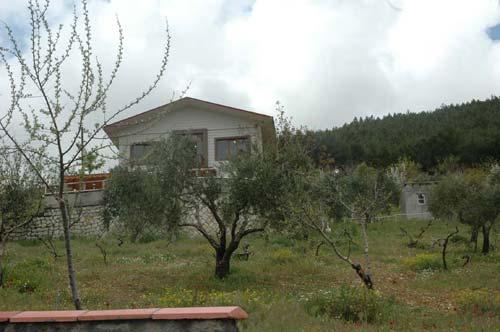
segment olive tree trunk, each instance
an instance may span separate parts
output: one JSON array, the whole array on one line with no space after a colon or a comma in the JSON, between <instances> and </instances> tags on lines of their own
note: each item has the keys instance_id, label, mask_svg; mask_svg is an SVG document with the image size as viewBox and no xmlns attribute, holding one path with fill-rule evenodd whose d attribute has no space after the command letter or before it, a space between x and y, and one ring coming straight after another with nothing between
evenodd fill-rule
<instances>
[{"instance_id":1,"label":"olive tree trunk","mask_svg":"<svg viewBox=\"0 0 500 332\"><path fill-rule=\"evenodd\" d=\"M230 264L233 253L235 252L239 245L239 241L231 241L227 248L221 247L218 249L216 249L216 257L215 272L215 276L220 279L224 279L228 275L230 274Z\"/></svg>"},{"instance_id":2,"label":"olive tree trunk","mask_svg":"<svg viewBox=\"0 0 500 332\"><path fill-rule=\"evenodd\" d=\"M471 230L471 234L470 243L473 248L474 252L478 251L477 250L477 246L479 230L479 226L473 226Z\"/></svg>"},{"instance_id":3,"label":"olive tree trunk","mask_svg":"<svg viewBox=\"0 0 500 332\"><path fill-rule=\"evenodd\" d=\"M488 254L490 249L490 230L491 226L485 225L483 225L482 228L483 240L482 253L484 254Z\"/></svg>"},{"instance_id":4,"label":"olive tree trunk","mask_svg":"<svg viewBox=\"0 0 500 332\"><path fill-rule=\"evenodd\" d=\"M226 255L225 255L224 251L220 250L217 250L216 253L215 275L217 278L222 279L226 277L230 272L230 256Z\"/></svg>"}]
</instances>

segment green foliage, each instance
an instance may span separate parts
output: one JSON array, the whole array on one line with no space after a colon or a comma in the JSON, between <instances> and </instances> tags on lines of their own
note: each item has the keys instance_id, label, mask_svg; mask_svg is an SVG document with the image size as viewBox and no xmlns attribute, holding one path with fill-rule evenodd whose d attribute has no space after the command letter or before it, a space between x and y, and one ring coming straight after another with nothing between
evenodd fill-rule
<instances>
[{"instance_id":1,"label":"green foliage","mask_svg":"<svg viewBox=\"0 0 500 332\"><path fill-rule=\"evenodd\" d=\"M393 181L401 188L405 183L412 182L426 181L428 176L422 171L421 165L413 161L407 157L402 157L395 163L391 165L388 169L388 173Z\"/></svg>"},{"instance_id":2,"label":"green foliage","mask_svg":"<svg viewBox=\"0 0 500 332\"><path fill-rule=\"evenodd\" d=\"M135 241L145 229L146 224L150 224L158 226L162 224L163 220L163 207L161 198L157 193L159 189L154 180L149 175L147 171L139 168L139 169L132 170L127 167L120 166L112 170L111 177L107 184L104 199L106 208L104 218L108 224L112 222L113 218L119 217L121 222L128 231L133 241Z\"/></svg>"},{"instance_id":3,"label":"green foliage","mask_svg":"<svg viewBox=\"0 0 500 332\"><path fill-rule=\"evenodd\" d=\"M388 176L386 172L370 167L363 163L359 165L352 171L338 177L337 181L331 182L331 184L342 204L348 208L347 213L353 214L358 218L370 219L366 221L372 221L372 218L379 214L390 213L391 205L397 203L399 196L399 191L394 181Z\"/></svg>"},{"instance_id":4,"label":"green foliage","mask_svg":"<svg viewBox=\"0 0 500 332\"><path fill-rule=\"evenodd\" d=\"M373 165L385 167L397 163L400 158L407 157L419 164L426 170L432 169L448 158L453 157L461 164L473 165L481 161L494 160L500 160L500 100L497 96L484 101L473 101L458 105L445 105L432 112L390 114L381 118L368 117L364 118L355 118L352 122L341 127L313 132L317 148L313 152L314 159L319 164L323 154L327 154L330 158L334 159L337 165L354 165L363 162Z\"/></svg>"},{"instance_id":5,"label":"green foliage","mask_svg":"<svg viewBox=\"0 0 500 332\"><path fill-rule=\"evenodd\" d=\"M409 257L402 260L402 264L408 268L414 271L435 270L439 270L443 268L442 258L440 254L436 253L421 253L411 257Z\"/></svg>"},{"instance_id":6,"label":"green foliage","mask_svg":"<svg viewBox=\"0 0 500 332\"><path fill-rule=\"evenodd\" d=\"M333 318L351 322L379 323L387 321L393 312L396 304L392 298L386 298L376 291L372 291L362 288L345 285L340 286L340 287L318 292L304 296L301 299L309 313L315 316L327 316Z\"/></svg>"},{"instance_id":7,"label":"green foliage","mask_svg":"<svg viewBox=\"0 0 500 332\"><path fill-rule=\"evenodd\" d=\"M500 218L500 181L498 181L498 166L495 165L487 168L468 169L463 172L447 174L433 189L430 196L429 209L435 217L458 221L471 226L475 229L483 228L483 253L489 252L489 231L492 227Z\"/></svg>"},{"instance_id":8,"label":"green foliage","mask_svg":"<svg viewBox=\"0 0 500 332\"><path fill-rule=\"evenodd\" d=\"M42 205L42 191L37 184L36 176L30 168L24 162L20 154L11 152L7 150L0 149L1 158L0 159L0 239L8 235L8 232L14 228L31 220L35 215L41 211Z\"/></svg>"},{"instance_id":9,"label":"green foliage","mask_svg":"<svg viewBox=\"0 0 500 332\"><path fill-rule=\"evenodd\" d=\"M283 209L286 205L286 194L290 187L290 174L306 167L307 156L303 153L299 154L292 143L284 143L276 150L271 149L261 152L256 149L253 153L240 155L219 166L216 176L197 176L193 143L188 138L172 135L166 139L154 144L147 157L141 161L141 165L125 165L114 169L105 193L105 219L109 222L118 217L122 225L132 236L133 241L145 230L153 228L167 232L175 231L176 227L191 227L197 230L208 242L216 252L218 261L216 272L221 279L228 273L229 261L244 236L263 231L270 225L278 230L284 219ZM194 212L202 209L211 215L205 221L212 225L194 222L190 217Z\"/></svg>"},{"instance_id":10,"label":"green foliage","mask_svg":"<svg viewBox=\"0 0 500 332\"><path fill-rule=\"evenodd\" d=\"M151 237L151 231L160 236L164 232L173 230L178 223L183 212L181 208L180 196L187 185L188 179L192 177L190 171L194 158L194 152L191 144L187 139L180 137L171 137L155 143L153 149L146 159L141 161L142 165L125 165L114 168L111 173L111 177L108 181L104 197L105 206L104 219L107 224L111 223L115 218L119 218L126 231L134 241L141 238L146 241Z\"/></svg>"}]
</instances>

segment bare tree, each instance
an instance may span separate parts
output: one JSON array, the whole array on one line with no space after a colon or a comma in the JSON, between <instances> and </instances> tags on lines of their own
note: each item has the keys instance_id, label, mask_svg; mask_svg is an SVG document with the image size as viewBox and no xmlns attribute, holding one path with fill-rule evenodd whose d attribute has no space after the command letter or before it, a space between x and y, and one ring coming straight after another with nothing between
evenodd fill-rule
<instances>
[{"instance_id":1,"label":"bare tree","mask_svg":"<svg viewBox=\"0 0 500 332\"><path fill-rule=\"evenodd\" d=\"M408 232L405 228L401 227L400 228L401 232L408 237L408 242L407 246L410 248L415 248L418 244L418 243L422 238L425 232L429 229L433 222L433 219L430 219L426 225L426 226L420 228L420 232L415 236L414 236Z\"/></svg>"},{"instance_id":2,"label":"bare tree","mask_svg":"<svg viewBox=\"0 0 500 332\"><path fill-rule=\"evenodd\" d=\"M59 253L53 240L54 240L54 229L50 229L52 230L47 230L47 232L46 236L38 236L38 239L48 251L50 253L54 260L57 260L57 258L64 256L60 254Z\"/></svg>"},{"instance_id":3,"label":"bare tree","mask_svg":"<svg viewBox=\"0 0 500 332\"><path fill-rule=\"evenodd\" d=\"M95 154L106 148L107 144L98 139L103 127L118 116L138 103L151 93L157 86L165 72L170 48L170 37L167 23L165 44L158 73L150 85L129 102L107 113L107 98L122 63L124 51L123 44L124 39L120 20L116 19L118 34L118 43L115 60L108 77L103 76L104 70L100 61L94 54L91 26L87 0L80 0L81 8L74 7L72 22L67 30L62 24L55 28L49 20L50 1L28 0L30 41L28 51L21 48L22 43L9 25L4 23L3 27L10 41L9 45L0 46L0 63L5 69L10 86L10 102L7 109L0 111L0 130L14 148L21 153L36 174L48 193L54 196L57 200L64 232L65 250L69 281L73 302L76 309L81 309L81 303L77 285L71 242L71 215L68 210L68 204L64 195L64 178L69 170L80 162L82 153ZM77 88L72 90L76 77L64 70L73 57L81 67L81 75L77 80ZM54 167L58 184L53 186L45 171L48 167ZM18 133L18 119L22 119L27 137L24 141ZM30 153L35 154L44 160L43 168L31 162ZM62 38L67 35L67 43L63 45Z\"/></svg>"}]
</instances>

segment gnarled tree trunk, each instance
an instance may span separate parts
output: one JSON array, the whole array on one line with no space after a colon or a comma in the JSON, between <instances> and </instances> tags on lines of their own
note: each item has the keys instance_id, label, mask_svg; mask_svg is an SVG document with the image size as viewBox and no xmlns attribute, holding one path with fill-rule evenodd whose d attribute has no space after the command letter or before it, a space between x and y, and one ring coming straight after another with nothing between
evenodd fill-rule
<instances>
[{"instance_id":1,"label":"gnarled tree trunk","mask_svg":"<svg viewBox=\"0 0 500 332\"><path fill-rule=\"evenodd\" d=\"M230 256L226 255L226 251L225 249L223 250L217 250L216 253L215 275L217 278L222 279L226 277L230 272Z\"/></svg>"},{"instance_id":2,"label":"gnarled tree trunk","mask_svg":"<svg viewBox=\"0 0 500 332\"><path fill-rule=\"evenodd\" d=\"M230 262L233 254L239 246L239 241L232 240L227 248L221 247L216 250L216 256L215 275L217 278L222 279L226 277L230 274Z\"/></svg>"}]
</instances>

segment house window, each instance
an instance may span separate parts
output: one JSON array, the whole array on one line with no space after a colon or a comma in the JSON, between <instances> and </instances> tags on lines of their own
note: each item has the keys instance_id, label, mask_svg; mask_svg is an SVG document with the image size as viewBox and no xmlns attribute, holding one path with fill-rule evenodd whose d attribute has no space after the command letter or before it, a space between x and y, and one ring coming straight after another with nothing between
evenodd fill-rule
<instances>
[{"instance_id":1,"label":"house window","mask_svg":"<svg viewBox=\"0 0 500 332\"><path fill-rule=\"evenodd\" d=\"M135 144L131 145L130 150L130 159L133 160L140 160L145 158L147 154L151 147L151 144L147 143L138 143L140 144Z\"/></svg>"},{"instance_id":2,"label":"house window","mask_svg":"<svg viewBox=\"0 0 500 332\"><path fill-rule=\"evenodd\" d=\"M236 157L244 153L250 152L250 137L234 137L232 138L217 138L215 143L216 143L215 149L216 151L216 161L223 161L231 159Z\"/></svg>"},{"instance_id":3,"label":"house window","mask_svg":"<svg viewBox=\"0 0 500 332\"><path fill-rule=\"evenodd\" d=\"M207 129L196 129L198 130L175 131L174 134L189 138L193 143L193 147L196 152L196 167L202 168L208 166L207 149Z\"/></svg>"},{"instance_id":4,"label":"house window","mask_svg":"<svg viewBox=\"0 0 500 332\"><path fill-rule=\"evenodd\" d=\"M425 205L426 203L426 198L425 194L421 193L418 193L417 196L417 200L419 205Z\"/></svg>"}]
</instances>

